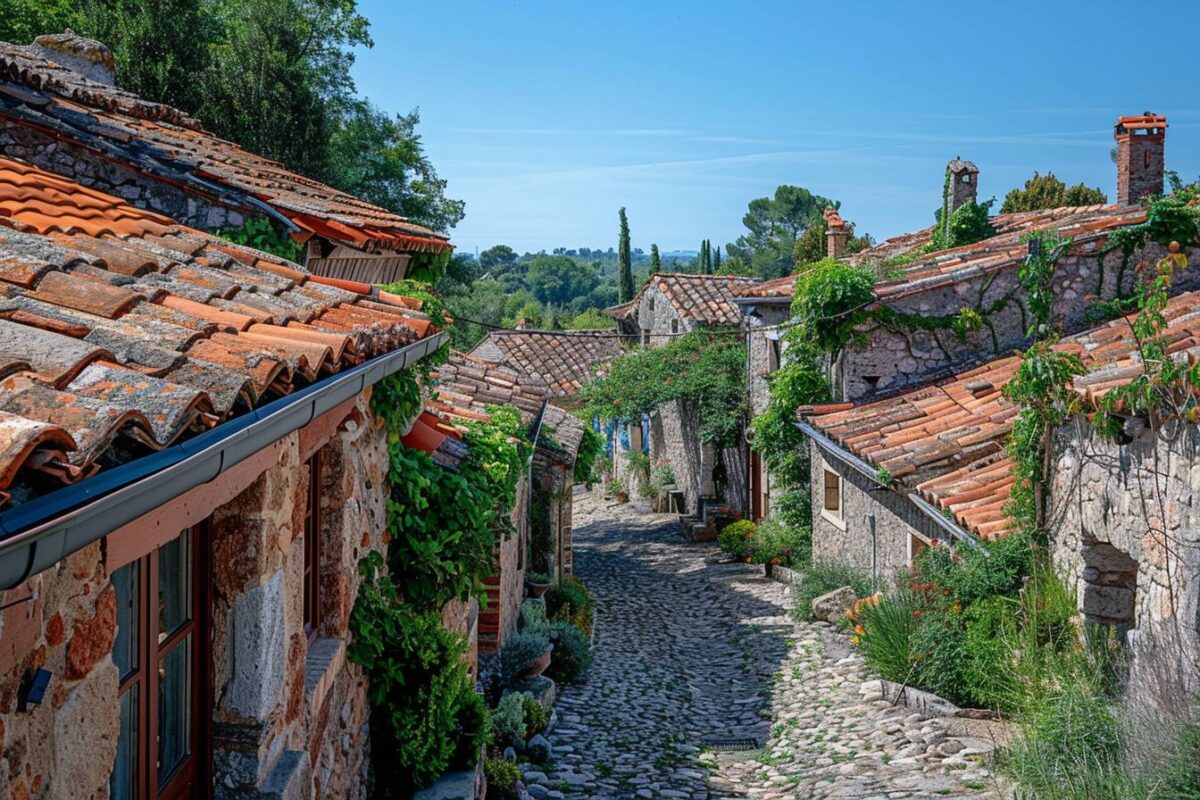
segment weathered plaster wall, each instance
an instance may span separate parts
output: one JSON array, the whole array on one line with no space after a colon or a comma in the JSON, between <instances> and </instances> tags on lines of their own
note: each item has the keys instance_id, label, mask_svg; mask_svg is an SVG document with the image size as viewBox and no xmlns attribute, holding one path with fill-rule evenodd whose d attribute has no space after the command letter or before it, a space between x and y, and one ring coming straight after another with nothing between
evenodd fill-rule
<instances>
[{"instance_id":1,"label":"weathered plaster wall","mask_svg":"<svg viewBox=\"0 0 1200 800\"><path fill-rule=\"evenodd\" d=\"M1103 440L1086 423L1076 420L1059 430L1055 440L1055 462L1050 519L1054 522L1051 532L1054 560L1076 591L1082 613L1093 621L1118 625L1118 631L1127 631L1134 655L1130 687L1134 695L1164 704L1200 690L1200 499L1200 432L1194 424L1184 427L1170 443L1143 434L1125 446ZM1123 624L1118 621L1132 613L1132 619Z\"/></svg>"},{"instance_id":2,"label":"weathered plaster wall","mask_svg":"<svg viewBox=\"0 0 1200 800\"><path fill-rule=\"evenodd\" d=\"M846 465L833 454L811 443L811 476L813 519L813 560L819 563L843 563L874 577L880 590L890 586L897 576L910 566L915 537L917 547L944 536L938 527L908 501ZM822 512L824 505L824 471L827 467L841 475L842 523L838 523ZM872 542L868 520L869 513L875 517L875 536Z\"/></svg>"},{"instance_id":3,"label":"weathered plaster wall","mask_svg":"<svg viewBox=\"0 0 1200 800\"><path fill-rule=\"evenodd\" d=\"M989 275L981 275L935 290L889 301L886 305L900 312L930 316L953 315L965 307L990 308L1007 297L1011 298L1003 309L983 316L987 325L961 339L948 329L932 331L892 330L872 323L867 330L868 344L843 351L835 369L835 395L844 400L860 400L881 392L916 386L966 365L1007 355L1027 342L1025 334L1031 318L1024 305L1015 267ZM1053 282L1055 318L1063 319L1068 333L1087 328L1086 310L1097 301L1128 293L1135 277L1135 266L1139 261L1160 259L1165 251L1156 245L1144 249L1130 258L1130 266L1121 274L1122 255L1116 251L1100 257L1098 242L1083 242L1057 264ZM1183 271L1172 291L1176 293L1200 287L1200 271ZM1189 253L1193 260L1200 256L1200 248Z\"/></svg>"},{"instance_id":4,"label":"weathered plaster wall","mask_svg":"<svg viewBox=\"0 0 1200 800\"><path fill-rule=\"evenodd\" d=\"M0 154L29 162L88 186L122 198L132 205L164 214L183 224L210 231L225 227L237 227L247 220L242 213L211 202L123 165L102 158L92 151L55 139L32 128L18 125L6 125L0 129Z\"/></svg>"}]
</instances>

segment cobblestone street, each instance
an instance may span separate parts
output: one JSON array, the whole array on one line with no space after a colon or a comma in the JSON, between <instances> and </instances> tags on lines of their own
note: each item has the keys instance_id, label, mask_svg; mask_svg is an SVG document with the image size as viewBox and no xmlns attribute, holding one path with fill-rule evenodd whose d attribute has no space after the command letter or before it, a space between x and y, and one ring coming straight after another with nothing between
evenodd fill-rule
<instances>
[{"instance_id":1,"label":"cobblestone street","mask_svg":"<svg viewBox=\"0 0 1200 800\"><path fill-rule=\"evenodd\" d=\"M598 608L594 660L585 684L560 688L556 725L548 736L554 747L553 763L542 768L525 765L525 783L534 798L912 798L997 796L989 770L979 763L990 742L949 733L941 720L925 720L906 708L894 708L879 698L878 682L869 683L846 638L824 625L793 622L788 587L763 577L761 567L718 562L716 546L690 544L679 535L675 516L641 513L608 503L595 493L575 497L575 562L577 574L591 587Z\"/></svg>"}]
</instances>

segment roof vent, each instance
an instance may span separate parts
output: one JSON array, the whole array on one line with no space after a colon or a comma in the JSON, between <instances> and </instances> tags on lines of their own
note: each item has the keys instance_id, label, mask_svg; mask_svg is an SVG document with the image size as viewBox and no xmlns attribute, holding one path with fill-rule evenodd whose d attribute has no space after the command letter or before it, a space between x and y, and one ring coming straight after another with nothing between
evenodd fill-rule
<instances>
[{"instance_id":1,"label":"roof vent","mask_svg":"<svg viewBox=\"0 0 1200 800\"><path fill-rule=\"evenodd\" d=\"M64 33L38 36L30 47L33 52L78 73L91 80L110 86L115 86L114 70L115 64L112 51L102 43L78 35L68 28Z\"/></svg>"}]
</instances>

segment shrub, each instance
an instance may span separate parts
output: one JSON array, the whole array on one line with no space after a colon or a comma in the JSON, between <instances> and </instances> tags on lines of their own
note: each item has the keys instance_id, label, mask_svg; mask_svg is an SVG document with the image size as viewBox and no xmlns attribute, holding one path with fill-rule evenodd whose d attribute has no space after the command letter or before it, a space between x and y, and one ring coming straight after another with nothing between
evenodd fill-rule
<instances>
[{"instance_id":1,"label":"shrub","mask_svg":"<svg viewBox=\"0 0 1200 800\"><path fill-rule=\"evenodd\" d=\"M476 763L482 749L492 742L492 728L490 714L482 695L473 691L468 695L464 696L457 723L457 747L450 764L459 767L470 767Z\"/></svg>"},{"instance_id":2,"label":"shrub","mask_svg":"<svg viewBox=\"0 0 1200 800\"><path fill-rule=\"evenodd\" d=\"M531 664L544 654L549 644L546 634L521 632L511 636L503 646L500 655L500 676L505 686L510 686L516 683Z\"/></svg>"},{"instance_id":3,"label":"shrub","mask_svg":"<svg viewBox=\"0 0 1200 800\"><path fill-rule=\"evenodd\" d=\"M914 582L929 583L949 590L951 597L965 606L989 597L1004 596L1015 597L1033 568L1033 548L1027 536L1015 535L992 542L984 543L982 551L962 544L951 551L944 547L930 547L917 559Z\"/></svg>"},{"instance_id":4,"label":"shrub","mask_svg":"<svg viewBox=\"0 0 1200 800\"><path fill-rule=\"evenodd\" d=\"M794 612L798 619L811 621L813 617L811 608L812 600L819 596L844 586L850 585L861 598L872 593L870 580L865 574L847 565L838 563L819 563L803 568L801 582L793 586L792 594L795 605Z\"/></svg>"},{"instance_id":5,"label":"shrub","mask_svg":"<svg viewBox=\"0 0 1200 800\"><path fill-rule=\"evenodd\" d=\"M593 602L589 592L583 582L573 576L565 576L559 585L551 588L545 597L548 616L551 620L559 620L572 622L587 635L591 634L594 619Z\"/></svg>"},{"instance_id":6,"label":"shrub","mask_svg":"<svg viewBox=\"0 0 1200 800\"><path fill-rule=\"evenodd\" d=\"M487 782L487 800L517 800L519 795L514 785L521 779L520 771L516 764L511 763L502 758L487 758L484 763L484 770Z\"/></svg>"},{"instance_id":7,"label":"shrub","mask_svg":"<svg viewBox=\"0 0 1200 800\"><path fill-rule=\"evenodd\" d=\"M525 739L527 724L526 724L523 695L519 693L514 692L504 695L491 715L490 725L492 737L495 744L503 747L521 745Z\"/></svg>"},{"instance_id":8,"label":"shrub","mask_svg":"<svg viewBox=\"0 0 1200 800\"><path fill-rule=\"evenodd\" d=\"M755 528L754 523L748 520L739 520L725 526L719 533L717 542L719 549L737 559L741 559L750 556Z\"/></svg>"},{"instance_id":9,"label":"shrub","mask_svg":"<svg viewBox=\"0 0 1200 800\"><path fill-rule=\"evenodd\" d=\"M775 519L768 519L760 523L755 533L751 556L753 562L761 564L774 563L790 566L808 563L811 549L811 526L792 526Z\"/></svg>"},{"instance_id":10,"label":"shrub","mask_svg":"<svg viewBox=\"0 0 1200 800\"><path fill-rule=\"evenodd\" d=\"M521 695L524 718L524 736L528 739L544 730L549 723L549 716L537 701L527 695Z\"/></svg>"},{"instance_id":11,"label":"shrub","mask_svg":"<svg viewBox=\"0 0 1200 800\"><path fill-rule=\"evenodd\" d=\"M914 663L912 639L918 620L914 613L917 607L910 594L903 593L893 595L872 597L857 602L853 613L854 643L858 645L868 666L886 680L908 684L912 679Z\"/></svg>"},{"instance_id":12,"label":"shrub","mask_svg":"<svg viewBox=\"0 0 1200 800\"><path fill-rule=\"evenodd\" d=\"M574 683L591 662L590 644L586 635L571 622L557 621L550 625L550 636L555 648L546 674L554 680L563 683Z\"/></svg>"},{"instance_id":13,"label":"shrub","mask_svg":"<svg viewBox=\"0 0 1200 800\"><path fill-rule=\"evenodd\" d=\"M973 706L1006 711L1013 711L1018 690L1013 681L1012 654L1011 648L1015 634L1017 603L1010 598L992 597L975 603L964 611L966 661L963 672L965 694L969 695Z\"/></svg>"},{"instance_id":14,"label":"shrub","mask_svg":"<svg viewBox=\"0 0 1200 800\"><path fill-rule=\"evenodd\" d=\"M520 626L522 631L529 633L547 634L549 630L549 623L547 619L545 604L534 600L525 600L520 607Z\"/></svg>"},{"instance_id":15,"label":"shrub","mask_svg":"<svg viewBox=\"0 0 1200 800\"><path fill-rule=\"evenodd\" d=\"M912 683L958 705L972 705L972 700L966 692L963 676L967 656L965 626L961 611L943 602L921 603L913 612L919 615L911 640L916 676Z\"/></svg>"},{"instance_id":16,"label":"shrub","mask_svg":"<svg viewBox=\"0 0 1200 800\"><path fill-rule=\"evenodd\" d=\"M530 571L525 574L525 582L532 584L543 585L552 583L551 577L546 573L534 571Z\"/></svg>"}]
</instances>

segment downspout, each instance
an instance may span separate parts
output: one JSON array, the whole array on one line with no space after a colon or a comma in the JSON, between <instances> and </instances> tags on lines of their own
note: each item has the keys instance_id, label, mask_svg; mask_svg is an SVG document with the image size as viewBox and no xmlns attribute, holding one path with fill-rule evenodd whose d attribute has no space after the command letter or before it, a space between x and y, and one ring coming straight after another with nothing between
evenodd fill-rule
<instances>
[{"instance_id":1,"label":"downspout","mask_svg":"<svg viewBox=\"0 0 1200 800\"><path fill-rule=\"evenodd\" d=\"M437 351L447 336L444 331L363 363L262 406L181 443L91 477L0 513L0 590L12 588L86 546L217 476L388 376Z\"/></svg>"}]
</instances>

